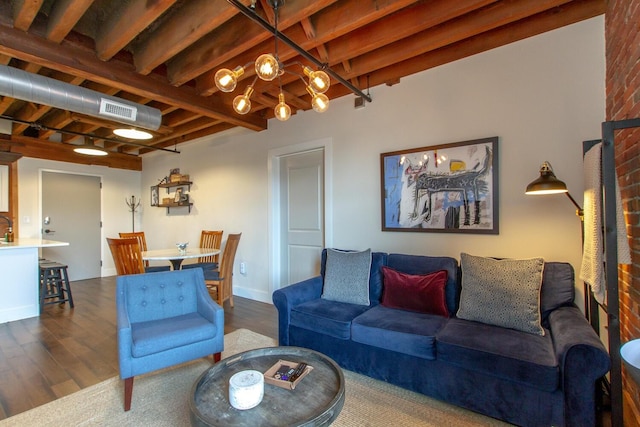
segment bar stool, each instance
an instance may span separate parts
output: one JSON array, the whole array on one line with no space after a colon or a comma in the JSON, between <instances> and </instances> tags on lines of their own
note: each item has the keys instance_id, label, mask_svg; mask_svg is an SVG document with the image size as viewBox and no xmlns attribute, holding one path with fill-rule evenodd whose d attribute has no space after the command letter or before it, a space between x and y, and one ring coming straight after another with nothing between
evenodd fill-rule
<instances>
[{"instance_id":1,"label":"bar stool","mask_svg":"<svg viewBox=\"0 0 640 427\"><path fill-rule=\"evenodd\" d=\"M40 275L40 311L42 312L44 305L55 304L62 304L68 301L70 308L74 307L73 299L68 276L68 266L57 262L42 259L39 263Z\"/></svg>"}]
</instances>

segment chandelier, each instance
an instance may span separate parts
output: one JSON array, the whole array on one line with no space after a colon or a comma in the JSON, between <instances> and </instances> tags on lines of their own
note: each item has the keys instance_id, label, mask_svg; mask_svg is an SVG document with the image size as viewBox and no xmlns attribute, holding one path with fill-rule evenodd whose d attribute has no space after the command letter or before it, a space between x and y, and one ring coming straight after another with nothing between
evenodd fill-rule
<instances>
[{"instance_id":1,"label":"chandelier","mask_svg":"<svg viewBox=\"0 0 640 427\"><path fill-rule=\"evenodd\" d=\"M281 121L289 120L291 113L291 108L287 105L282 88L281 76L286 72L298 76L305 84L306 90L311 97L311 105L314 111L321 113L327 110L329 106L329 99L325 92L330 88L330 77L324 70L314 70L302 64L295 63L301 67L302 75L284 68L294 64L282 64L278 56L278 40L281 38L300 53L304 52L304 56L309 57L308 53L300 48L278 31L279 8L284 4L284 0L268 0L274 11L276 26L272 27L255 13L255 1L250 9L235 1L229 2L241 10L244 14L273 32L275 39L274 54L266 53L261 55L253 62L256 75L251 83L242 94L235 97L233 101L233 108L239 114L248 114L251 110L251 103L250 98L254 91L254 87L258 79L268 82L278 79L279 91L278 102L274 109L275 117ZM235 90L239 79L251 63L242 66L238 66L232 70L224 68L217 71L214 78L216 86L220 91L228 93ZM325 69L326 64L322 64Z\"/></svg>"}]
</instances>

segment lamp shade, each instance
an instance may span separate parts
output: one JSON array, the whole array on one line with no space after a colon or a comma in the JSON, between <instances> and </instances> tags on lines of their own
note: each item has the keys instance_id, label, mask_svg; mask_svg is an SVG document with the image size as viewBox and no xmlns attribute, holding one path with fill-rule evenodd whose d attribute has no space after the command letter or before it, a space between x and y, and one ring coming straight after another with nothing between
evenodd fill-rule
<instances>
[{"instance_id":1,"label":"lamp shade","mask_svg":"<svg viewBox=\"0 0 640 427\"><path fill-rule=\"evenodd\" d=\"M78 146L73 149L74 152L81 154L95 156L104 156L108 155L108 152L102 148L94 145L93 140L89 138L85 138L85 144Z\"/></svg>"},{"instance_id":2,"label":"lamp shade","mask_svg":"<svg viewBox=\"0 0 640 427\"><path fill-rule=\"evenodd\" d=\"M119 129L114 129L113 133L118 136L130 139L141 140L151 139L153 136L151 133L133 128L117 128Z\"/></svg>"},{"instance_id":3,"label":"lamp shade","mask_svg":"<svg viewBox=\"0 0 640 427\"><path fill-rule=\"evenodd\" d=\"M527 186L525 193L529 195L556 194L554 193L567 193L568 191L566 184L562 180L557 179L549 163L545 161L540 168L540 176Z\"/></svg>"}]
</instances>

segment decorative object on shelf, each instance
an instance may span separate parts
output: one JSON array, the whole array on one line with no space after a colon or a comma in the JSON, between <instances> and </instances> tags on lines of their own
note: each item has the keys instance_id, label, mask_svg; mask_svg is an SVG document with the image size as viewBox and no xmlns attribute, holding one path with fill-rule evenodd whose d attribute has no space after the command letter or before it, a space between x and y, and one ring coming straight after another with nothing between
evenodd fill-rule
<instances>
[{"instance_id":1,"label":"decorative object on shelf","mask_svg":"<svg viewBox=\"0 0 640 427\"><path fill-rule=\"evenodd\" d=\"M180 254L184 254L186 253L186 249L188 246L189 242L186 242L182 243L176 243L176 247L177 247Z\"/></svg>"},{"instance_id":2,"label":"decorative object on shelf","mask_svg":"<svg viewBox=\"0 0 640 427\"><path fill-rule=\"evenodd\" d=\"M176 189L176 190L174 198L174 203L179 203L181 200L181 196L182 198L183 191L182 187L180 187Z\"/></svg>"},{"instance_id":3,"label":"decorative object on shelf","mask_svg":"<svg viewBox=\"0 0 640 427\"><path fill-rule=\"evenodd\" d=\"M153 206L159 206L159 187L157 186L151 186L150 192L151 190L150 205Z\"/></svg>"},{"instance_id":4,"label":"decorative object on shelf","mask_svg":"<svg viewBox=\"0 0 640 427\"><path fill-rule=\"evenodd\" d=\"M135 213L140 205L141 204L141 200L140 199L136 200L135 196L133 194L130 199L125 199L125 201L132 215L132 232L135 232ZM158 198L157 191L157 187L154 188L156 188L156 203L154 206L153 201L153 189L154 187L152 187L152 201L151 205L156 207Z\"/></svg>"},{"instance_id":5,"label":"decorative object on shelf","mask_svg":"<svg viewBox=\"0 0 640 427\"><path fill-rule=\"evenodd\" d=\"M494 234L499 234L498 171L498 136L481 139L384 153L380 154L381 168L382 231L407 231Z\"/></svg>"},{"instance_id":6,"label":"decorative object on shelf","mask_svg":"<svg viewBox=\"0 0 640 427\"><path fill-rule=\"evenodd\" d=\"M331 70L327 63L322 63L278 30L279 10L284 4L284 0L268 0L269 5L273 8L275 23L273 27L259 15L255 11L255 5L250 9L237 0L229 0L229 2L249 18L263 27L274 35L274 54L268 53L260 55L253 63L256 75L250 85L246 87L243 94L236 96L233 101L233 108L239 114L248 114L252 108L250 98L258 78L267 82L277 79L279 88L278 103L274 109L275 117L282 122L288 120L291 114L291 109L286 103L280 77L286 72L297 76L305 83L305 87L311 98L312 108L317 112L323 112L327 110L329 105L329 99L325 94L331 84L329 74L356 94L371 102L371 97L366 95L350 83ZM246 67L252 65L249 63L243 66L238 66L232 70L224 68L217 71L214 78L216 86L223 92L233 92L237 86L238 80L245 72ZM282 64L278 55L278 43L279 39L295 50L301 55L321 69L316 71L298 62L291 64ZM306 81L302 74L285 69L290 65L300 65L302 73L310 80Z\"/></svg>"}]
</instances>

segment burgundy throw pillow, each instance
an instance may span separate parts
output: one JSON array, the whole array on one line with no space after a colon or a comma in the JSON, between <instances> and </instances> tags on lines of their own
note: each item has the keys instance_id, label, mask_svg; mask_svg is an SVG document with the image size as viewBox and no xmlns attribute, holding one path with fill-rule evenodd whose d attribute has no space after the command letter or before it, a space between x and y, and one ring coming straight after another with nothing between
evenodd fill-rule
<instances>
[{"instance_id":1,"label":"burgundy throw pillow","mask_svg":"<svg viewBox=\"0 0 640 427\"><path fill-rule=\"evenodd\" d=\"M382 266L384 283L381 306L443 316L449 316L445 298L445 287L447 280L447 271L442 270L426 275L415 275L407 274Z\"/></svg>"}]
</instances>

